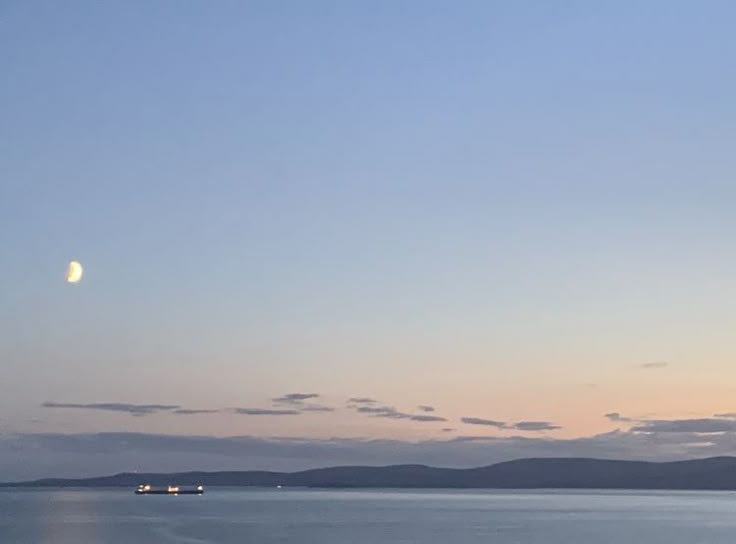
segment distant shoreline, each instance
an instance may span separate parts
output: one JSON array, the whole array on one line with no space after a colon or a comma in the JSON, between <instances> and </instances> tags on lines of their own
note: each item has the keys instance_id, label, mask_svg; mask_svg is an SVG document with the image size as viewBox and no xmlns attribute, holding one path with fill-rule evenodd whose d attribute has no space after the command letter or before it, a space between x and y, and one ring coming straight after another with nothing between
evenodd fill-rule
<instances>
[{"instance_id":1,"label":"distant shoreline","mask_svg":"<svg viewBox=\"0 0 736 544\"><path fill-rule=\"evenodd\" d=\"M482 467L465 469L438 468L421 465L361 466L339 466L295 472L235 471L156 473L124 473L107 476L87 478L47 478L29 481L0 483L1 488L104 488L133 487L143 483L155 485L200 485L219 487L287 488L400 489L479 489L642 490L719 491L736 490L736 457L716 457L704 459L670 462L653 462L574 458L544 458L522 459Z\"/></svg>"}]
</instances>

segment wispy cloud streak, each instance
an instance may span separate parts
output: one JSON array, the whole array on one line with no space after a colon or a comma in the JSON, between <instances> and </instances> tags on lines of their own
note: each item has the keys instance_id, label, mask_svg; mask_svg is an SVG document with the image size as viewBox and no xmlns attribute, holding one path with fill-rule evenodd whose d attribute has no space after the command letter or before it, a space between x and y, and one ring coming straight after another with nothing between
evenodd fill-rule
<instances>
[{"instance_id":1,"label":"wispy cloud streak","mask_svg":"<svg viewBox=\"0 0 736 544\"><path fill-rule=\"evenodd\" d=\"M241 415L258 416L289 416L302 414L299 410L289 409L272 409L250 408L235 408L231 410L237 414Z\"/></svg>"},{"instance_id":2,"label":"wispy cloud streak","mask_svg":"<svg viewBox=\"0 0 736 544\"><path fill-rule=\"evenodd\" d=\"M390 406L379 406L364 405L353 407L357 413L366 414L372 417L420 422L436 422L447 421L446 418L434 415L422 414L412 414L399 411L394 407Z\"/></svg>"},{"instance_id":3,"label":"wispy cloud streak","mask_svg":"<svg viewBox=\"0 0 736 544\"><path fill-rule=\"evenodd\" d=\"M640 367L642 369L661 369L665 368L669 366L669 363L664 361L657 361L653 362L650 362L641 364Z\"/></svg>"},{"instance_id":4,"label":"wispy cloud streak","mask_svg":"<svg viewBox=\"0 0 736 544\"><path fill-rule=\"evenodd\" d=\"M504 430L515 430L525 432L540 432L561 429L561 426L548 421L532 421L506 422L475 417L464 417L460 420L466 424L492 427Z\"/></svg>"},{"instance_id":5,"label":"wispy cloud streak","mask_svg":"<svg viewBox=\"0 0 736 544\"><path fill-rule=\"evenodd\" d=\"M500 429L505 428L506 424L505 422L487 419L475 417L462 417L461 419L462 423L473 425L477 425L495 427Z\"/></svg>"},{"instance_id":6,"label":"wispy cloud streak","mask_svg":"<svg viewBox=\"0 0 736 544\"><path fill-rule=\"evenodd\" d=\"M315 393L292 393L271 399L276 404L298 404L302 403L306 400L315 399L320 397L320 395Z\"/></svg>"},{"instance_id":7,"label":"wispy cloud streak","mask_svg":"<svg viewBox=\"0 0 736 544\"><path fill-rule=\"evenodd\" d=\"M148 404L136 404L111 402L99 403L63 403L46 401L41 405L46 408L67 409L92 410L118 412L126 413L136 416L144 416L162 412L166 412L182 408L178 405Z\"/></svg>"}]
</instances>

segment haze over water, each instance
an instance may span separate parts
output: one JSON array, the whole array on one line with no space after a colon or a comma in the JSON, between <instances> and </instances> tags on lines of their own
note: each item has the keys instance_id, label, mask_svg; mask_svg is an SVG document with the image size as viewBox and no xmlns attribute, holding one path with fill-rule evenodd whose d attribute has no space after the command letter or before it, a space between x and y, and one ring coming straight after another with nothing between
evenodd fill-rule
<instances>
[{"instance_id":1,"label":"haze over water","mask_svg":"<svg viewBox=\"0 0 736 544\"><path fill-rule=\"evenodd\" d=\"M461 492L432 490L417 492L404 491L236 490L209 489L204 496L174 497L136 497L128 490L0 490L0 541L16 544L54 544L156 542L164 544L272 544L290 542L305 544L489 544L564 544L592 542L610 544L732 544L736 530L736 502L732 493L684 492L531 492L495 491Z\"/></svg>"}]
</instances>

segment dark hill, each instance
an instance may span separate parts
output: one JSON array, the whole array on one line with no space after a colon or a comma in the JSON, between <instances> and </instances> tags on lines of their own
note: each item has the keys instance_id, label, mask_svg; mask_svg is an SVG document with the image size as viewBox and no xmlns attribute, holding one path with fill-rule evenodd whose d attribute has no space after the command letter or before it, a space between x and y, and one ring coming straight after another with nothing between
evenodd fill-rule
<instances>
[{"instance_id":1,"label":"dark hill","mask_svg":"<svg viewBox=\"0 0 736 544\"><path fill-rule=\"evenodd\" d=\"M719 457L706 459L663 463L575 458L545 458L516 460L479 468L461 469L436 468L420 465L398 465L381 467L349 466L327 468L288 473L257 471L215 472L190 472L166 474L125 473L103 477L79 479L48 479L0 484L4 486L41 487L132 487L144 482L156 485L178 484L183 485L203 484L209 486L250 486L273 487L279 485L296 487L429 488L557 488L723 490L736 489L736 457Z\"/></svg>"}]
</instances>

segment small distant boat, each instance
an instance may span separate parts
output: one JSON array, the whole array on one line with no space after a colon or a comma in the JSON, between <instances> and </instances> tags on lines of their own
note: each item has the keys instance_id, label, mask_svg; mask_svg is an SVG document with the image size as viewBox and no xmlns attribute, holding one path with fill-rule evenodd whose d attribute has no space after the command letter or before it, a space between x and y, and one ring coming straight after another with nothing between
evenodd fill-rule
<instances>
[{"instance_id":1,"label":"small distant boat","mask_svg":"<svg viewBox=\"0 0 736 544\"><path fill-rule=\"evenodd\" d=\"M200 495L204 493L204 488L202 485L194 486L166 486L156 487L149 484L141 484L135 489L135 494L142 495L186 495L191 494Z\"/></svg>"}]
</instances>

